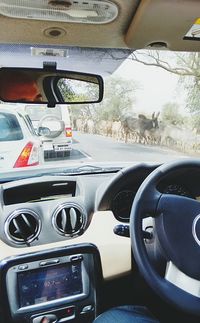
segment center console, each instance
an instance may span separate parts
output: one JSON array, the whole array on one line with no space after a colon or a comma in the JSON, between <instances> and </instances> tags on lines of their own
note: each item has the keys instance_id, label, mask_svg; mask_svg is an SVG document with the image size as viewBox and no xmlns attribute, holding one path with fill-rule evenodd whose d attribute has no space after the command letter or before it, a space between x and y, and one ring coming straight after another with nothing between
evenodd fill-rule
<instances>
[{"instance_id":1,"label":"center console","mask_svg":"<svg viewBox=\"0 0 200 323\"><path fill-rule=\"evenodd\" d=\"M93 322L96 311L97 283L102 279L99 253L94 245L82 244L80 245L67 247L29 254L25 256L19 256L6 259L1 263L1 301L3 299L1 311L3 316L7 322L20 322L45 323L56 322L60 323L65 322Z\"/></svg>"}]
</instances>

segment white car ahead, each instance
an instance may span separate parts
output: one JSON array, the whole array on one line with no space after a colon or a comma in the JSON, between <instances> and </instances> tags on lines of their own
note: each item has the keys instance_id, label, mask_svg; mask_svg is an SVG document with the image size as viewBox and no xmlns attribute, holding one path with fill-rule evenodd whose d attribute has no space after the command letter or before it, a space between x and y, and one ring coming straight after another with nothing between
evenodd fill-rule
<instances>
[{"instance_id":1,"label":"white car ahead","mask_svg":"<svg viewBox=\"0 0 200 323\"><path fill-rule=\"evenodd\" d=\"M36 166L42 163L43 159L41 151L41 142L35 132L31 121L28 115L23 112L15 109L15 105L0 105L0 169L7 168L15 168L31 166Z\"/></svg>"},{"instance_id":2,"label":"white car ahead","mask_svg":"<svg viewBox=\"0 0 200 323\"><path fill-rule=\"evenodd\" d=\"M28 114L33 124L34 128L36 132L40 137L43 147L44 155L44 159L47 160L62 158L69 156L72 149L72 132L70 116L68 108L65 106L57 106L54 108L48 108L44 105L36 107L28 104L25 108L26 113Z\"/></svg>"}]
</instances>

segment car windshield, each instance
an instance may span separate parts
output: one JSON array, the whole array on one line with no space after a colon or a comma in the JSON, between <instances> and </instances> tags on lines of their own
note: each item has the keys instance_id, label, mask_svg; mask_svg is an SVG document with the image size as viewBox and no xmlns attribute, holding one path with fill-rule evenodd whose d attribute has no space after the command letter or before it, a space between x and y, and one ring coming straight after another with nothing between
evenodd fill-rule
<instances>
[{"instance_id":1,"label":"car windshield","mask_svg":"<svg viewBox=\"0 0 200 323\"><path fill-rule=\"evenodd\" d=\"M102 75L104 82L104 97L101 103L58 105L52 108L45 105L30 105L21 103L11 104L1 102L0 109L0 170L11 172L34 170L35 174L40 174L44 171L59 168L66 170L79 169L83 166L84 171L91 171L100 170L102 165L120 167L125 162L131 165L136 162L144 162L161 163L179 158L198 157L200 153L199 80L197 73L199 66L199 53L191 52L173 52L157 50L140 50L136 51L124 50L103 50L66 48L67 56L71 61L66 64L66 57L44 57L48 61L56 60L59 65L65 61L64 67L76 71L87 72ZM29 56L25 53L34 47L17 45L17 54L15 49L10 50L9 55L5 55L5 48L1 50L2 66L10 66L14 54L16 58L16 63L19 67L26 56L26 65L40 66L44 59L41 54L37 57ZM88 58L88 53L93 55L93 60Z\"/></svg>"}]
</instances>

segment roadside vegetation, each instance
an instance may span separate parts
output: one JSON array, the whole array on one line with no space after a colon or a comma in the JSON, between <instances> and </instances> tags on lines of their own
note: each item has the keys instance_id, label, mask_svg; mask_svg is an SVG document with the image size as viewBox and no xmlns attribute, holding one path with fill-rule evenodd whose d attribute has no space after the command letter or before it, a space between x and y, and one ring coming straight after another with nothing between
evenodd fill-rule
<instances>
[{"instance_id":1,"label":"roadside vegetation","mask_svg":"<svg viewBox=\"0 0 200 323\"><path fill-rule=\"evenodd\" d=\"M142 144L166 146L185 153L194 154L200 154L200 53L177 53L169 54L165 52L156 51L138 51L131 54L130 59L148 66L152 66L163 69L179 76L178 87L187 93L187 97L184 108L186 113L183 115L180 105L175 101L171 100L159 108L159 112L144 113L141 106L141 113L135 110L136 95L142 84L115 76L106 79L105 86L104 101L99 104L82 105L74 107L71 111L74 129L82 132L113 137L116 141L131 142ZM170 66L167 55L171 55Z\"/></svg>"}]
</instances>

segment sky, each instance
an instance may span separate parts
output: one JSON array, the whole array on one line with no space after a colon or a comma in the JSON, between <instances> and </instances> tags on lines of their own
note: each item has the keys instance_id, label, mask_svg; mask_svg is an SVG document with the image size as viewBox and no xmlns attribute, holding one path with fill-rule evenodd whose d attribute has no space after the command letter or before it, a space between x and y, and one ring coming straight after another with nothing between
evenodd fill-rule
<instances>
[{"instance_id":1,"label":"sky","mask_svg":"<svg viewBox=\"0 0 200 323\"><path fill-rule=\"evenodd\" d=\"M185 109L185 105L186 93L184 93L184 89L178 84L178 76L174 74L168 72L158 67L146 66L140 63L130 60L126 60L118 69L115 73L116 76L120 76L129 79L135 80L138 84L140 89L136 92L136 102L134 105L134 111L146 112L151 113L155 111L161 111L164 104L171 102L177 102L180 106L180 112L187 113Z\"/></svg>"}]
</instances>

